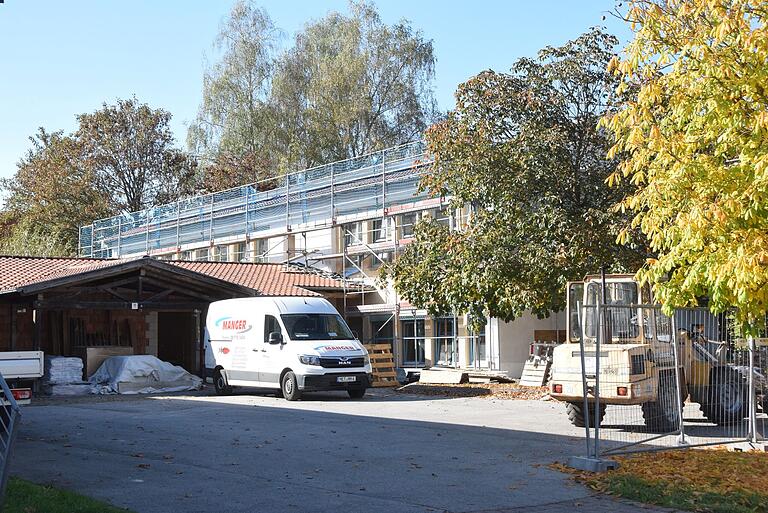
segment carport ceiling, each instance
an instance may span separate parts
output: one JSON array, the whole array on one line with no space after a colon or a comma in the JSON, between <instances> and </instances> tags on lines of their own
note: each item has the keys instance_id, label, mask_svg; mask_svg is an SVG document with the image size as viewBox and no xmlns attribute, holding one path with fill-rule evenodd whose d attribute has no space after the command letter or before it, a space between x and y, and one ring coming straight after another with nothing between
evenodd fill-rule
<instances>
[{"instance_id":1,"label":"carport ceiling","mask_svg":"<svg viewBox=\"0 0 768 513\"><path fill-rule=\"evenodd\" d=\"M20 295L36 297L35 307L47 309L111 309L134 308L136 302L141 309L174 310L198 308L218 299L258 295L255 290L148 258L142 258L62 277L21 287L15 291ZM100 299L93 299L94 294L102 295Z\"/></svg>"}]
</instances>

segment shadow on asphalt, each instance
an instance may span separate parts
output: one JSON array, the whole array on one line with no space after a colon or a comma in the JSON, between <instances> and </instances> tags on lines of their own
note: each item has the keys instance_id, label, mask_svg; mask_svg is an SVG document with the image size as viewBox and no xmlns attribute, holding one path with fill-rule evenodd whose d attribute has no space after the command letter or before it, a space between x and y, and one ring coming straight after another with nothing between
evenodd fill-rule
<instances>
[{"instance_id":1,"label":"shadow on asphalt","mask_svg":"<svg viewBox=\"0 0 768 513\"><path fill-rule=\"evenodd\" d=\"M94 401L73 406L31 408L26 410L12 464L13 472L34 481L71 489L141 513L225 511L229 512L336 511L401 513L495 511L562 503L566 512L590 493L569 481L566 476L546 468L545 464L578 452L582 442L577 437L553 434L546 421L539 432L461 424L461 415L476 423L478 411L462 402L464 411L443 422L442 408L429 410L413 403L436 398L377 391L362 400L350 400L342 393L307 394L305 403L349 402L346 412L317 411L282 401L274 405L225 403L213 400L184 400L212 395L200 393L159 397L152 401ZM398 415L411 416L408 420L377 415L377 409L363 406L386 402L401 403ZM490 402L484 414L489 424L505 425L510 411L494 409ZM522 404L518 414L524 415L527 409ZM249 392L240 396L260 395Z\"/></svg>"}]
</instances>

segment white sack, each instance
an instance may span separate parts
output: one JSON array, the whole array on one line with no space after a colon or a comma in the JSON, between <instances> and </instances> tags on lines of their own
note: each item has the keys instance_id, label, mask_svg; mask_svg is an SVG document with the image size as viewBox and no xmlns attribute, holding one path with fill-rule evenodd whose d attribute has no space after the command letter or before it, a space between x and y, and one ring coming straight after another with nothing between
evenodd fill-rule
<instances>
[{"instance_id":1,"label":"white sack","mask_svg":"<svg viewBox=\"0 0 768 513\"><path fill-rule=\"evenodd\" d=\"M170 364L150 355L137 355L133 356L115 356L107 358L89 380L92 386L92 393L101 394L109 394L120 393L120 384L124 384L122 393L127 394L167 392L194 390L201 388L202 382L200 378L189 373L181 367Z\"/></svg>"},{"instance_id":2,"label":"white sack","mask_svg":"<svg viewBox=\"0 0 768 513\"><path fill-rule=\"evenodd\" d=\"M81 358L74 357L45 356L45 371L43 379L43 383L48 384L58 385L76 383L81 383L83 376L83 362Z\"/></svg>"}]
</instances>

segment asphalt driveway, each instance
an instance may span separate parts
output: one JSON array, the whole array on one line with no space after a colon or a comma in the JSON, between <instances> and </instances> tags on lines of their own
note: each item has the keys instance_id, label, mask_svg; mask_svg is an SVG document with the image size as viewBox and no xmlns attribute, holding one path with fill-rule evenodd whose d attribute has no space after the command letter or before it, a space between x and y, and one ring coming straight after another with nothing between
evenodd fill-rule
<instances>
[{"instance_id":1,"label":"asphalt driveway","mask_svg":"<svg viewBox=\"0 0 768 513\"><path fill-rule=\"evenodd\" d=\"M509 401L477 398L449 399L404 395L378 389L361 401L348 400L344 394L317 394L295 404L269 396L239 395L223 398L203 395L136 398L132 400L87 400L26 407L12 463L13 473L34 481L71 489L141 513L200 512L456 512L503 511L570 512L638 512L650 509L595 496L545 465L584 450L579 430L569 425L560 404L541 401Z\"/></svg>"}]
</instances>

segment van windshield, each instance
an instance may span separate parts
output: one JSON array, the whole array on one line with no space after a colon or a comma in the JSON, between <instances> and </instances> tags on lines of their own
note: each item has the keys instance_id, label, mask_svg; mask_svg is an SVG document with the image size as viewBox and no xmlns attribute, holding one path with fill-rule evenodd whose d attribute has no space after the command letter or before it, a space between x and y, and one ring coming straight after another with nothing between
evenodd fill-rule
<instances>
[{"instance_id":1,"label":"van windshield","mask_svg":"<svg viewBox=\"0 0 768 513\"><path fill-rule=\"evenodd\" d=\"M344 320L337 314L286 314L281 316L289 338L293 340L353 340L354 337Z\"/></svg>"}]
</instances>

